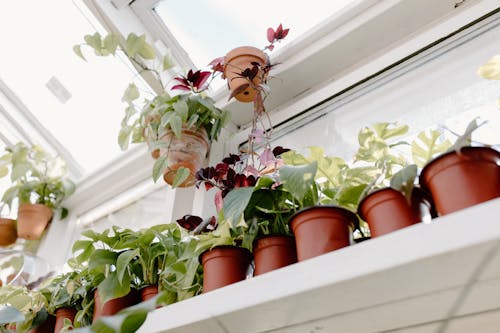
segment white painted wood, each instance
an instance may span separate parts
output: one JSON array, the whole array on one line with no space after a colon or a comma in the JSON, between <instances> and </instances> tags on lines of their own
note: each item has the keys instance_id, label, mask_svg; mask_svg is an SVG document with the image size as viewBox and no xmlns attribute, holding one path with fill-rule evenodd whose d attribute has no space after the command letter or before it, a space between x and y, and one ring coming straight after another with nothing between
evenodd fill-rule
<instances>
[{"instance_id":1,"label":"white painted wood","mask_svg":"<svg viewBox=\"0 0 500 333\"><path fill-rule=\"evenodd\" d=\"M159 309L150 314L140 332L210 333L229 332L249 333L262 332L365 332L428 332L432 329L441 327L445 320L452 319L448 332L470 332L470 330L457 331L454 327L462 322L466 325L471 322L478 323L473 318L496 308L499 303L494 300L484 300L485 294L500 295L500 283L487 280L478 284L470 279L479 273L485 259L488 266L495 262L492 253L500 248L500 229L498 225L498 213L500 209L500 199L496 199L437 219L432 224L420 224L363 243L339 250L198 296L194 298ZM463 308L457 313L452 312L463 292L467 292ZM481 325L489 329L489 321ZM468 320L456 319L467 315Z\"/></svg>"}]
</instances>

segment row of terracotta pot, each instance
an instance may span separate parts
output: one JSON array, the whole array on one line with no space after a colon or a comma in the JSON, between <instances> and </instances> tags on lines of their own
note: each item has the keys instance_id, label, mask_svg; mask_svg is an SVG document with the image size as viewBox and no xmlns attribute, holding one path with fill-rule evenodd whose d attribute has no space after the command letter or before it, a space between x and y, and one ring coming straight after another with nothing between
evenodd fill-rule
<instances>
[{"instance_id":1,"label":"row of terracotta pot","mask_svg":"<svg viewBox=\"0 0 500 333\"><path fill-rule=\"evenodd\" d=\"M94 307L92 320L94 321L103 316L111 316L128 307L143 301L150 299L158 294L158 286L149 286L140 290L139 293L132 291L127 295L122 297L110 300L103 304L102 303L97 290L94 293ZM37 328L33 329L30 333L59 333L64 326L64 320L67 319L73 323L78 310L72 308L68 308L60 308L55 311L55 316L49 316L45 322Z\"/></svg>"},{"instance_id":2,"label":"row of terracotta pot","mask_svg":"<svg viewBox=\"0 0 500 333\"><path fill-rule=\"evenodd\" d=\"M17 238L21 238L31 240L35 240L39 239L46 228L52 217L52 210L47 206L40 204L30 204L24 203L19 206L18 212L17 223L16 220L5 218L0 218L0 246L7 246L15 243Z\"/></svg>"},{"instance_id":3,"label":"row of terracotta pot","mask_svg":"<svg viewBox=\"0 0 500 333\"><path fill-rule=\"evenodd\" d=\"M447 214L496 198L500 197L500 153L490 148L468 148L462 149L459 153L451 152L443 155L429 163L423 170L420 176L420 188L414 188L410 204L399 191L389 188L376 191L363 199L358 208L358 215L369 224L372 239L422 221L423 217L428 214L434 217ZM300 261L351 245L351 228L357 220L357 215L343 208L331 206L309 207L296 213L289 222L295 238L287 236L271 236L260 239L255 243L253 257L255 263L254 276ZM246 249L228 246L215 248L202 254L201 259L204 271L204 293L235 282L243 280L247 277L252 258L251 253Z\"/></svg>"}]
</instances>

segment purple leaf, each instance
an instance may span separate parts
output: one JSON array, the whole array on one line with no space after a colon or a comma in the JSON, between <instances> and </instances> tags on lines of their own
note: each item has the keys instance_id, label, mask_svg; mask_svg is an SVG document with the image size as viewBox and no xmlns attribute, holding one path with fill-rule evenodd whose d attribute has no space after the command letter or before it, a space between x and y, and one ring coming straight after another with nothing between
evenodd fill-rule
<instances>
[{"instance_id":1,"label":"purple leaf","mask_svg":"<svg viewBox=\"0 0 500 333\"><path fill-rule=\"evenodd\" d=\"M271 150L272 149L266 148L263 153L259 156L259 160L261 164L267 166L275 162L276 160Z\"/></svg>"},{"instance_id":2,"label":"purple leaf","mask_svg":"<svg viewBox=\"0 0 500 333\"><path fill-rule=\"evenodd\" d=\"M188 87L184 85L176 85L172 87L171 90L178 90L188 91L192 90Z\"/></svg>"}]
</instances>

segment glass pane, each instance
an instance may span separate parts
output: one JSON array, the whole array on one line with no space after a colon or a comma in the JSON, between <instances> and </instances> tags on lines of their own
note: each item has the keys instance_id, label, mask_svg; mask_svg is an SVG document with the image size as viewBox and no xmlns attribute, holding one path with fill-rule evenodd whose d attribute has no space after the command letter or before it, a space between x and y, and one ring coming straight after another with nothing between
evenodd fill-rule
<instances>
[{"instance_id":1,"label":"glass pane","mask_svg":"<svg viewBox=\"0 0 500 333\"><path fill-rule=\"evenodd\" d=\"M83 35L95 33L96 28L101 29L97 22L79 1L32 1L28 3L21 1L4 1L0 6L0 27L3 32L1 41L6 48L0 54L0 77L21 100L42 124L72 155L86 172L92 171L121 154L117 141L117 137L124 108L121 99L124 89L135 77L128 63L115 58L97 58L88 48L85 53L88 63L74 55L72 48L76 43L83 43Z\"/></svg>"},{"instance_id":2,"label":"glass pane","mask_svg":"<svg viewBox=\"0 0 500 333\"><path fill-rule=\"evenodd\" d=\"M271 26L274 30L281 22L285 28L290 28L290 32L284 41L276 45L276 49L295 40L333 14L344 8L355 0L338 0L334 1L314 0L308 1L306 7L303 2L295 1L276 0L272 1L258 0L247 2L228 0L163 0L156 6L155 10L172 34L186 51L197 67L202 68L215 58L222 56L235 47L249 45L261 48L267 46L266 30Z\"/></svg>"}]
</instances>

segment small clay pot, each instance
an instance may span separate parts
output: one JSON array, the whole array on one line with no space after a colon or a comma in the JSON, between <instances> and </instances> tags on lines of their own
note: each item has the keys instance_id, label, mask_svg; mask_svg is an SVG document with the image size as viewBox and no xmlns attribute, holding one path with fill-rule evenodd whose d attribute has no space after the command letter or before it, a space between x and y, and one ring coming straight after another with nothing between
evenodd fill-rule
<instances>
[{"instance_id":1,"label":"small clay pot","mask_svg":"<svg viewBox=\"0 0 500 333\"><path fill-rule=\"evenodd\" d=\"M68 308L64 307L66 308L60 308L56 310L55 314L56 316L55 327L53 332L55 333L59 333L62 329L64 326L64 321L65 319L69 319L73 324L74 320L74 319L77 313L77 310L73 308Z\"/></svg>"},{"instance_id":2,"label":"small clay pot","mask_svg":"<svg viewBox=\"0 0 500 333\"><path fill-rule=\"evenodd\" d=\"M7 246L12 244L16 242L17 238L16 221L12 219L4 218L0 218L0 246Z\"/></svg>"},{"instance_id":3,"label":"small clay pot","mask_svg":"<svg viewBox=\"0 0 500 333\"><path fill-rule=\"evenodd\" d=\"M466 147L461 149L459 153L454 151L446 153L434 159L425 166L420 175L419 181L422 188L429 191L432 197L439 215L444 215L493 199L500 197L500 153L492 148L482 147Z\"/></svg>"},{"instance_id":4,"label":"small clay pot","mask_svg":"<svg viewBox=\"0 0 500 333\"><path fill-rule=\"evenodd\" d=\"M30 240L38 240L41 236L47 225L52 217L52 210L48 207L44 205L40 204L35 204L23 203L18 207L17 229L18 237Z\"/></svg>"},{"instance_id":5,"label":"small clay pot","mask_svg":"<svg viewBox=\"0 0 500 333\"><path fill-rule=\"evenodd\" d=\"M111 316L128 307L134 305L138 303L138 298L135 292L131 291L130 293L125 296L107 301L105 304L102 304L99 295L97 288L94 293L94 302L93 322L95 322L99 317L104 316Z\"/></svg>"},{"instance_id":6,"label":"small clay pot","mask_svg":"<svg viewBox=\"0 0 500 333\"><path fill-rule=\"evenodd\" d=\"M168 167L164 174L164 179L167 184L172 185L176 174L175 172L182 167L187 167L190 171L190 176L178 187L189 187L194 185L196 180L195 174L199 169L203 167L209 148L209 142L207 133L205 129L201 128L197 130L190 130L183 128L181 132L181 138L176 137L172 131L168 131L162 138L162 141L168 142L169 148L160 150L160 155L167 155Z\"/></svg>"},{"instance_id":7,"label":"small clay pot","mask_svg":"<svg viewBox=\"0 0 500 333\"><path fill-rule=\"evenodd\" d=\"M253 251L254 261L255 263L254 276L256 276L297 262L297 256L294 237L285 235L269 235L258 239L254 242Z\"/></svg>"},{"instance_id":8,"label":"small clay pot","mask_svg":"<svg viewBox=\"0 0 500 333\"><path fill-rule=\"evenodd\" d=\"M260 68L262 68L268 64L268 57L263 51L257 48L249 46L242 46L234 49L228 52L224 59L223 77L226 78L230 91L233 91L244 85L249 83L248 78L242 77L240 74L246 69L252 69L252 62L260 63ZM255 89L250 86L234 96L238 101L247 103L254 101L256 93ZM263 75L260 71L252 80L254 86L257 86L261 83Z\"/></svg>"},{"instance_id":9,"label":"small clay pot","mask_svg":"<svg viewBox=\"0 0 500 333\"><path fill-rule=\"evenodd\" d=\"M302 210L294 214L290 219L290 226L296 240L297 257L299 262L350 245L351 233L352 226L357 222L357 216L350 211L341 207L333 206L314 206Z\"/></svg>"},{"instance_id":10,"label":"small clay pot","mask_svg":"<svg viewBox=\"0 0 500 333\"><path fill-rule=\"evenodd\" d=\"M421 221L420 215L413 211L405 196L400 192L391 188L384 188L373 192L366 196L360 203L358 209L359 216L369 224L371 237L374 238L409 226Z\"/></svg>"},{"instance_id":11,"label":"small clay pot","mask_svg":"<svg viewBox=\"0 0 500 333\"><path fill-rule=\"evenodd\" d=\"M232 246L218 246L201 254L200 258L203 268L203 292L205 293L246 279L248 269L252 259L252 255L250 251L244 248Z\"/></svg>"},{"instance_id":12,"label":"small clay pot","mask_svg":"<svg viewBox=\"0 0 500 333\"><path fill-rule=\"evenodd\" d=\"M154 285L150 285L143 288L140 291L141 300L144 301L146 301L154 297L159 294L158 286Z\"/></svg>"},{"instance_id":13,"label":"small clay pot","mask_svg":"<svg viewBox=\"0 0 500 333\"><path fill-rule=\"evenodd\" d=\"M56 317L51 315L49 315L45 321L40 325L30 330L29 333L52 333L57 332L59 331L55 331ZM12 331L15 331L15 327L14 330Z\"/></svg>"}]
</instances>

